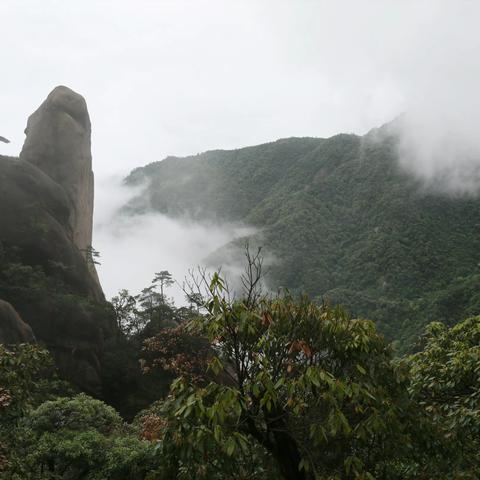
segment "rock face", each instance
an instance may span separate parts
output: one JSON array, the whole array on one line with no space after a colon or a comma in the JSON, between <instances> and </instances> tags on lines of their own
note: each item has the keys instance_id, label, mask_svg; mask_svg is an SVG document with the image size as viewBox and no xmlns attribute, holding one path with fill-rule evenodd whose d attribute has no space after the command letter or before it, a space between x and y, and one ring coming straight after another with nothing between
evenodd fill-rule
<instances>
[{"instance_id":1,"label":"rock face","mask_svg":"<svg viewBox=\"0 0 480 480\"><path fill-rule=\"evenodd\" d=\"M38 265L45 269L48 274L60 276L63 282L77 293L96 300L102 300L103 294L89 270L83 255L73 241L73 233L70 223L72 205L64 189L47 175L31 164L14 158L0 156L0 240L4 245L20 249L20 261L27 265Z\"/></svg>"},{"instance_id":2,"label":"rock face","mask_svg":"<svg viewBox=\"0 0 480 480\"><path fill-rule=\"evenodd\" d=\"M20 317L13 307L7 302L0 300L0 343L6 344L27 343L33 342L35 339L31 328Z\"/></svg>"},{"instance_id":3,"label":"rock face","mask_svg":"<svg viewBox=\"0 0 480 480\"><path fill-rule=\"evenodd\" d=\"M63 187L72 206L70 213L69 222L72 232L74 242L81 252L86 252L92 243L92 231L94 196L94 178L92 170L91 143L91 125L86 103L83 97L66 87L60 86L55 88L37 110L29 117L26 129L26 139L19 158L36 166Z\"/></svg>"},{"instance_id":4,"label":"rock face","mask_svg":"<svg viewBox=\"0 0 480 480\"><path fill-rule=\"evenodd\" d=\"M45 344L52 353L63 376L90 393L101 393L101 362L103 339L115 330L93 265L86 260L86 251L92 240L93 190L92 160L90 150L90 121L84 98L65 87L57 87L28 121L25 144L19 158L0 156L0 298L8 301L31 328L37 340Z\"/></svg>"}]
</instances>

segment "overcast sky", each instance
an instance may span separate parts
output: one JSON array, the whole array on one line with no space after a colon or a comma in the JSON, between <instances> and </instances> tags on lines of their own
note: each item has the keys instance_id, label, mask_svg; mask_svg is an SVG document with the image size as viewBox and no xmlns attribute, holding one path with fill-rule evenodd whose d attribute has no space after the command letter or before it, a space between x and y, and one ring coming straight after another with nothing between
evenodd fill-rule
<instances>
[{"instance_id":1,"label":"overcast sky","mask_svg":"<svg viewBox=\"0 0 480 480\"><path fill-rule=\"evenodd\" d=\"M57 84L67 85L86 97L92 122L94 169L97 177L95 246L102 254L101 278L109 296L122 285L137 290L148 283L156 270L169 269L178 276L218 244L210 245L211 229L172 223L164 217L143 217L134 229L110 222L114 205L120 205L125 197L107 177L119 177L133 168L172 155L187 155L218 148L235 148L293 136L328 136L341 132L364 133L406 111L414 112L406 132L402 163L427 179L447 167L452 170L452 188L470 191L477 189L480 169L480 1L458 0L142 0L0 0L0 27L2 67L0 78L0 134L12 140L10 145L1 144L0 153L15 155L21 150L27 118ZM228 241L235 233L230 227L221 226L216 237ZM138 272L131 269L133 255Z\"/></svg>"},{"instance_id":2,"label":"overcast sky","mask_svg":"<svg viewBox=\"0 0 480 480\"><path fill-rule=\"evenodd\" d=\"M93 125L94 168L98 175L127 170L170 154L184 155L216 148L234 148L291 136L327 136L340 132L362 133L391 119L405 109L411 101L429 91L428 85L446 75L449 82L459 64L479 59L479 1L298 0L81 0L0 0L2 67L0 79L0 134L11 139L12 145L2 148L2 153L15 154L20 150L27 117L57 84L67 85L86 97Z\"/></svg>"}]
</instances>

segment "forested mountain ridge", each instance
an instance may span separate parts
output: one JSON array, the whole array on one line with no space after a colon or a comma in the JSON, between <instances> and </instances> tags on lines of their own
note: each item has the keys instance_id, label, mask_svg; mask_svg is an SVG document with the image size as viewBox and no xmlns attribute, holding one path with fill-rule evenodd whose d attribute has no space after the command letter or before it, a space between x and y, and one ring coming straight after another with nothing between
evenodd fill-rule
<instances>
[{"instance_id":1,"label":"forested mountain ridge","mask_svg":"<svg viewBox=\"0 0 480 480\"><path fill-rule=\"evenodd\" d=\"M402 169L398 161L398 138L394 123L360 136L341 134L327 139L311 138L289 138L258 146L229 151L218 150L184 158L170 157L135 170L125 179L128 185L146 183L146 190L125 208L131 214L152 210L173 216L187 216L200 221L238 222L257 227L258 233L250 240L264 246L266 254L275 258L270 275L272 289L280 286L345 305L353 314L374 319L390 339L400 340L400 350L413 343L425 324L434 319L453 324L468 315L480 313L480 296L477 292L480 285L480 201L473 197L448 195L424 184ZM232 254L230 250L217 253L218 261Z\"/></svg>"}]
</instances>

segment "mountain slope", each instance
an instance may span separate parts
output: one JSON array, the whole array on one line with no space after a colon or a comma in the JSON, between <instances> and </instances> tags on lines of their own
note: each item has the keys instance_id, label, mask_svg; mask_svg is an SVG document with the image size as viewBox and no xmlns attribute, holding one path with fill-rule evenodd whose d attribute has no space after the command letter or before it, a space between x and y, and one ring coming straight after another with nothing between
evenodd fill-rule
<instances>
[{"instance_id":1,"label":"mountain slope","mask_svg":"<svg viewBox=\"0 0 480 480\"><path fill-rule=\"evenodd\" d=\"M302 138L283 139L273 143L231 151L214 151L186 158L171 157L135 170L126 179L127 184L147 183L146 191L127 206L126 210L132 214L151 209L173 216L189 216L202 221L207 220L242 222L260 228L254 240L264 246L266 253L276 259L271 268L270 282L273 287L285 286L295 291L304 291L313 296L343 303L355 314L374 318L390 338L399 340L401 349L412 342L427 320L438 319L449 323L457 321L467 312L479 314L480 301L475 293L480 285L480 201L474 198L447 196L428 188L400 169L397 160L397 138L391 125L362 136L338 135L328 139Z\"/></svg>"}]
</instances>

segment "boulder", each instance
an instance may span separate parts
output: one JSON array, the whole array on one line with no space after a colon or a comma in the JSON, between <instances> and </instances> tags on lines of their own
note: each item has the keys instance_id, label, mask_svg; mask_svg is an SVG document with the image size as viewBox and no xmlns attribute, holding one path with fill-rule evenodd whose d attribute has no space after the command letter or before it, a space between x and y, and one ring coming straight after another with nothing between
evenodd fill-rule
<instances>
[{"instance_id":1,"label":"boulder","mask_svg":"<svg viewBox=\"0 0 480 480\"><path fill-rule=\"evenodd\" d=\"M0 343L5 344L27 343L34 342L35 338L32 330L29 325L24 322L10 303L0 300Z\"/></svg>"}]
</instances>

